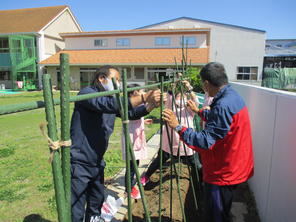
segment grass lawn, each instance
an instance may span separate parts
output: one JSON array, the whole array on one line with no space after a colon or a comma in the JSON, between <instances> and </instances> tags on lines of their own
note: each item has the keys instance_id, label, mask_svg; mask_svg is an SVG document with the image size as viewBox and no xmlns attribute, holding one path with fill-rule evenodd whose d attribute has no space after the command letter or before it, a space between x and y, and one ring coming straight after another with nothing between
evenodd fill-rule
<instances>
[{"instance_id":1,"label":"grass lawn","mask_svg":"<svg viewBox=\"0 0 296 222\"><path fill-rule=\"evenodd\" d=\"M45 113L43 108L35 110L0 116L0 214L0 222L15 221L57 221L57 216L55 206L55 202L52 179L51 166L48 162L49 154L46 141L41 134L38 127L40 123L45 121ZM121 155L121 135L122 129L120 119L116 119L114 132L111 138L109 148L105 156L107 164L105 173L107 178L113 176L124 164ZM5 105L33 101L42 100L42 92L26 92L20 94L0 96L0 105ZM159 124L154 124L150 126L146 126L146 137L149 138L159 129ZM59 106L56 106L56 116L59 128L60 115L59 114ZM155 118L159 118L159 110L155 110L150 115ZM54 97L59 97L59 92L54 92ZM73 103L70 108L73 109Z\"/></svg>"}]
</instances>

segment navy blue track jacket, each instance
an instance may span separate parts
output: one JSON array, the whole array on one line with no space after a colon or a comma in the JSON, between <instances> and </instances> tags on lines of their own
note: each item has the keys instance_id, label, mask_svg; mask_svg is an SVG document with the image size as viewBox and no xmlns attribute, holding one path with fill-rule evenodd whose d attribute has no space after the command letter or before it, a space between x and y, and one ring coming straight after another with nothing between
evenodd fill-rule
<instances>
[{"instance_id":1,"label":"navy blue track jacket","mask_svg":"<svg viewBox=\"0 0 296 222\"><path fill-rule=\"evenodd\" d=\"M103 159L103 156L107 149L110 135L112 134L114 127L115 117L120 116L119 111L119 106L115 98L111 96L105 96L76 102L71 122L71 130L70 128L72 142L71 151L71 163L79 163L91 166L96 166L100 165ZM145 106L143 105L133 108L129 101L129 119L133 120L138 119L148 114ZM78 94L79 95L99 92L101 90L96 87L90 86L82 89Z\"/></svg>"}]
</instances>

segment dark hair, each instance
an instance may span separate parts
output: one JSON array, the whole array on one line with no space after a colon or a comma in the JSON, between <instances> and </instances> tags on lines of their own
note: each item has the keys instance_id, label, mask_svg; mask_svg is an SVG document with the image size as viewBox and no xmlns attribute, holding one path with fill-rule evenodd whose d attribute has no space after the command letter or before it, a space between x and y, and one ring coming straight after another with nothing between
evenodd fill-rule
<instances>
[{"instance_id":1,"label":"dark hair","mask_svg":"<svg viewBox=\"0 0 296 222\"><path fill-rule=\"evenodd\" d=\"M106 66L103 66L98 69L97 70L94 75L94 78L92 82L92 85L98 87L98 89L100 85L100 81L97 79L101 76L106 76L107 78L110 74L110 70L113 69L119 72L119 71L116 67L108 65L104 65Z\"/></svg>"},{"instance_id":2,"label":"dark hair","mask_svg":"<svg viewBox=\"0 0 296 222\"><path fill-rule=\"evenodd\" d=\"M128 83L127 88L132 88L141 86L139 84L133 83L134 84L129 84ZM133 91L128 92L128 97L129 97L133 94L135 90Z\"/></svg>"},{"instance_id":3,"label":"dark hair","mask_svg":"<svg viewBox=\"0 0 296 222\"><path fill-rule=\"evenodd\" d=\"M200 72L200 74L202 81L204 81L206 80L214 86L216 87L220 87L224 85L228 84L228 78L224 67L221 63L215 62L211 62L204 66Z\"/></svg>"}]
</instances>

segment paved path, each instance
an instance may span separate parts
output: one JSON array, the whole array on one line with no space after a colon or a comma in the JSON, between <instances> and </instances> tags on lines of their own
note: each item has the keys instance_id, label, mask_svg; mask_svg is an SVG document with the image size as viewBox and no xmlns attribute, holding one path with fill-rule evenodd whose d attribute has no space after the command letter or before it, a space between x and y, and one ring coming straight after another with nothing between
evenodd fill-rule
<instances>
[{"instance_id":1,"label":"paved path","mask_svg":"<svg viewBox=\"0 0 296 222\"><path fill-rule=\"evenodd\" d=\"M116 198L123 197L125 189L124 184L125 169L124 169L114 177L111 184L107 186L106 193L106 198L108 194ZM139 170L140 175L149 165L152 159L153 160L157 154L159 147L159 141L160 137L159 134L155 134L147 143L148 153L148 157L146 160L140 161ZM126 198L124 203L115 216L112 220L112 222L124 221L123 220L124 218L127 213L127 198Z\"/></svg>"}]
</instances>

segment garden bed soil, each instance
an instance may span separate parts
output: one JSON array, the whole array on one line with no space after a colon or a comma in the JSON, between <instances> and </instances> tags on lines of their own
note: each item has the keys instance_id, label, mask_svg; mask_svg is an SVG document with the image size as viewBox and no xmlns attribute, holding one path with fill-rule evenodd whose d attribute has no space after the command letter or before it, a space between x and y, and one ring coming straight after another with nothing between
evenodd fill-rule
<instances>
[{"instance_id":1,"label":"garden bed soil","mask_svg":"<svg viewBox=\"0 0 296 222\"><path fill-rule=\"evenodd\" d=\"M232 212L234 212L233 221L260 222L253 196L249 189L247 183L243 183L235 190ZM185 211L186 221L189 222L203 221L202 214L203 207L202 204L201 189L197 190L198 200L198 205L199 209L197 210L194 203L193 191L190 185L189 175L187 166L183 164L179 164L181 168L180 181L181 201ZM163 171L162 201L162 222L179 222L183 221L182 217L182 213L179 200L175 176L173 176L172 220L170 218L170 168L168 164ZM145 185L145 194L152 222L157 221L159 216L158 212L159 208L159 171L156 171L151 177L149 182ZM141 222L145 221L144 212L141 200L137 200L133 206L133 222ZM244 205L243 210L235 206ZM176 164L177 169L180 167ZM241 203L239 205L235 202Z\"/></svg>"}]
</instances>

